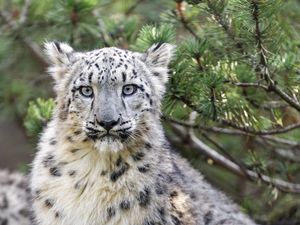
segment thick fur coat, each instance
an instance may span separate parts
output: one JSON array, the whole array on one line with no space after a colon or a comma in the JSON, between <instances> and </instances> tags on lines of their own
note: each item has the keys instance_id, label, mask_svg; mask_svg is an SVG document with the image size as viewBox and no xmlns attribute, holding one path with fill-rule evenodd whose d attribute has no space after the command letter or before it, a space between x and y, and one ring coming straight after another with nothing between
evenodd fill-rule
<instances>
[{"instance_id":1,"label":"thick fur coat","mask_svg":"<svg viewBox=\"0 0 300 225\"><path fill-rule=\"evenodd\" d=\"M46 43L46 52L51 62L50 73L54 77L57 104L52 120L42 134L32 167L31 184L35 222L39 225L213 225L221 224L232 225L255 225L243 212L223 194L210 185L184 160L170 149L163 132L159 117L160 113L160 105L168 78L168 66L174 50L174 46L167 44L158 44L153 46L144 53L138 53L116 48L107 48L86 52L75 52L67 43Z\"/></svg>"}]
</instances>

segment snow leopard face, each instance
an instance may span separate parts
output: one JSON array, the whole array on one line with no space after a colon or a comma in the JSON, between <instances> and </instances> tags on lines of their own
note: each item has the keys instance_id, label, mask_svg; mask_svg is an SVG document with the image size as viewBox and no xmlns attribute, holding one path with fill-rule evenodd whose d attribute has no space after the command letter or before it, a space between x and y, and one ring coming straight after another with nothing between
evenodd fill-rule
<instances>
[{"instance_id":1,"label":"snow leopard face","mask_svg":"<svg viewBox=\"0 0 300 225\"><path fill-rule=\"evenodd\" d=\"M46 43L46 51L53 65L48 69L55 80L55 89L57 93L57 98L58 106L57 110L58 116L61 122L78 133L83 133L87 139L94 142L97 149L118 151L124 148L128 142L132 142L145 134L151 124L153 116L157 116L159 112L160 101L165 90L165 85L168 75L168 65L172 57L173 46L169 44L156 44L149 48L146 53L138 53L116 48L105 48L83 53L74 51L70 46L64 43L52 42L54 43Z\"/></svg>"}]
</instances>

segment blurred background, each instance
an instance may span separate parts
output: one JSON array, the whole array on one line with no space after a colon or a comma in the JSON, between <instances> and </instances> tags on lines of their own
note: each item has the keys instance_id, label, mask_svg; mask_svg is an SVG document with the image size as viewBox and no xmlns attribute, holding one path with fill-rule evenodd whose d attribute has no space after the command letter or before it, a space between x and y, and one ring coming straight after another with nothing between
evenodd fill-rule
<instances>
[{"instance_id":1,"label":"blurred background","mask_svg":"<svg viewBox=\"0 0 300 225\"><path fill-rule=\"evenodd\" d=\"M154 43L165 42L176 44L177 52L171 66L170 80L164 102L162 118L167 137L176 150L190 161L195 168L202 172L207 180L226 193L240 205L242 210L261 224L292 225L300 224L300 95L300 0L294 0L110 0L0 0L0 167L27 173L36 150L36 144L40 133L49 119L55 103L51 77L46 72L48 62L43 53L43 42L55 40L67 42L80 51L112 46L138 51L144 51Z\"/></svg>"}]
</instances>

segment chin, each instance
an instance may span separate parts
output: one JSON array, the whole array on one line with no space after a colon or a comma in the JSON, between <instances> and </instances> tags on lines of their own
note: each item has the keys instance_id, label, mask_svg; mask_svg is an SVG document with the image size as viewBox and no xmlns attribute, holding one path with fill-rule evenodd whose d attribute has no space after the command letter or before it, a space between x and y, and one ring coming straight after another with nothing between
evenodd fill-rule
<instances>
[{"instance_id":1,"label":"chin","mask_svg":"<svg viewBox=\"0 0 300 225\"><path fill-rule=\"evenodd\" d=\"M124 147L123 143L119 140L119 138L108 136L101 138L96 140L95 143L95 147L98 151L103 152L117 152L121 151Z\"/></svg>"}]
</instances>

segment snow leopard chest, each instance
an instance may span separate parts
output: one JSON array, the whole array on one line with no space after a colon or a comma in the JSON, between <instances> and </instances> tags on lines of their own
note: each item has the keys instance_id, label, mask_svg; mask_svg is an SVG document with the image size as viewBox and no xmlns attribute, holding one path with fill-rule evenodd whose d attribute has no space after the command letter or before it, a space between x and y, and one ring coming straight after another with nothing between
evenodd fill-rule
<instances>
[{"instance_id":1,"label":"snow leopard chest","mask_svg":"<svg viewBox=\"0 0 300 225\"><path fill-rule=\"evenodd\" d=\"M40 161L35 165L32 181L35 193L34 208L36 219L42 225L54 225L58 224L69 225L83 224L92 225L110 224L127 225L148 225L152 221L166 219L161 216L167 209L167 197L163 195L162 190L157 190L157 180L149 174L145 175L145 171L140 172L135 166L126 162L119 162L120 165L110 171L103 170L101 166L91 165L91 160L87 161L81 160L77 162L63 164L64 162L57 163L45 162L47 155L42 157L37 157L36 161Z\"/></svg>"}]
</instances>

